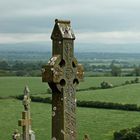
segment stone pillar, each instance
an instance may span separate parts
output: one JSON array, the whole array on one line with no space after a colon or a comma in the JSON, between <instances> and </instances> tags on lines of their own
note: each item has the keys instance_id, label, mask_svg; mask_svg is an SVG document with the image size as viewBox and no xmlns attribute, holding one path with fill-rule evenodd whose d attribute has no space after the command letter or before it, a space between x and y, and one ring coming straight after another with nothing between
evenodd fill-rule
<instances>
[{"instance_id":1,"label":"stone pillar","mask_svg":"<svg viewBox=\"0 0 140 140\"><path fill-rule=\"evenodd\" d=\"M35 135L31 128L31 122L30 107L30 103L31 101L29 93L30 91L27 85L24 90L24 96L23 100L24 110L22 113L22 118L23 119L19 120L19 126L23 127L22 128L22 136L23 140L35 140Z\"/></svg>"},{"instance_id":2,"label":"stone pillar","mask_svg":"<svg viewBox=\"0 0 140 140\"><path fill-rule=\"evenodd\" d=\"M52 90L52 140L76 140L76 96L75 98L76 88L77 84L79 84L79 81L83 79L83 69L82 65L79 64L74 56L74 44L75 36L73 32L69 21L55 20L55 25L51 36L53 48L52 53L52 57L46 66L43 67L42 78L43 82L48 82L49 85Z\"/></svg>"},{"instance_id":3,"label":"stone pillar","mask_svg":"<svg viewBox=\"0 0 140 140\"><path fill-rule=\"evenodd\" d=\"M23 140L30 140L29 133L29 126L31 123L31 121L28 117L28 113L29 112L25 111L23 112L22 113L22 118L23 119L19 120L19 126L22 126L22 130L23 132L22 131Z\"/></svg>"}]
</instances>

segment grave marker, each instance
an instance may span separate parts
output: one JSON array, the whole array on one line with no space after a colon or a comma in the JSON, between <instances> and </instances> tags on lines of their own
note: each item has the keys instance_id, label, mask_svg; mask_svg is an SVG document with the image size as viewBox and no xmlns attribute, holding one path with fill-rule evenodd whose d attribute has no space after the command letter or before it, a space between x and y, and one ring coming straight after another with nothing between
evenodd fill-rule
<instances>
[{"instance_id":1,"label":"grave marker","mask_svg":"<svg viewBox=\"0 0 140 140\"><path fill-rule=\"evenodd\" d=\"M42 77L42 81L44 82L48 82L49 85L52 90L52 140L76 140L76 96L75 98L76 91L76 87L83 78L83 73L84 73L82 65L79 64L74 56L74 44L75 36L72 30L70 23L70 21L64 21L55 19L55 25L51 36L53 48L52 53L52 57L46 66L43 67Z\"/></svg>"}]
</instances>

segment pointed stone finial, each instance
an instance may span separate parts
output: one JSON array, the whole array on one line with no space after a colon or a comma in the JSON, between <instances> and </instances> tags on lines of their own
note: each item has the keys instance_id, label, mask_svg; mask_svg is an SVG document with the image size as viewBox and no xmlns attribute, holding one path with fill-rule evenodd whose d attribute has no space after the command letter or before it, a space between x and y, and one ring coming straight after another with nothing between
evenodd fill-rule
<instances>
[{"instance_id":1,"label":"pointed stone finial","mask_svg":"<svg viewBox=\"0 0 140 140\"><path fill-rule=\"evenodd\" d=\"M24 89L24 96L23 101L24 109L27 110L25 111L30 110L30 103L31 101L29 93L30 91L27 85L26 85Z\"/></svg>"},{"instance_id":2,"label":"pointed stone finial","mask_svg":"<svg viewBox=\"0 0 140 140\"><path fill-rule=\"evenodd\" d=\"M29 95L30 91L27 85L26 84L24 91L24 95Z\"/></svg>"}]
</instances>

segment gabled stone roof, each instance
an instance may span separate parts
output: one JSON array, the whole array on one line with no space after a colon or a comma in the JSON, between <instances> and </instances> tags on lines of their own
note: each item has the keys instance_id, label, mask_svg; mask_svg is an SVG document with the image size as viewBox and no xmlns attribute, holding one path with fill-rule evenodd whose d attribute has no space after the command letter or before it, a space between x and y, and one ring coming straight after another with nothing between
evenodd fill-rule
<instances>
[{"instance_id":1,"label":"gabled stone roof","mask_svg":"<svg viewBox=\"0 0 140 140\"><path fill-rule=\"evenodd\" d=\"M74 40L75 38L75 36L70 25L70 21L65 21L56 19L55 21L55 25L51 36L51 39L70 39Z\"/></svg>"}]
</instances>

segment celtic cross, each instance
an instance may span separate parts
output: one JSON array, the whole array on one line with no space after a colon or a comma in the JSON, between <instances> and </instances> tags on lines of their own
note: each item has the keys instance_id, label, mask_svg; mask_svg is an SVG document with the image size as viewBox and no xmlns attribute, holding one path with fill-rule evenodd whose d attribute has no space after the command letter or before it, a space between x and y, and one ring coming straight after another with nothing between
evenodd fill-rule
<instances>
[{"instance_id":1,"label":"celtic cross","mask_svg":"<svg viewBox=\"0 0 140 140\"><path fill-rule=\"evenodd\" d=\"M76 140L76 96L75 98L76 88L77 84L79 84L79 81L83 79L83 69L82 65L79 64L74 56L74 44L75 36L72 30L70 23L70 21L64 21L55 19L55 25L51 36L53 48L52 53L52 57L49 61L48 64L43 67L42 77L42 81L44 82L48 82L49 85L52 90L52 140Z\"/></svg>"}]
</instances>

